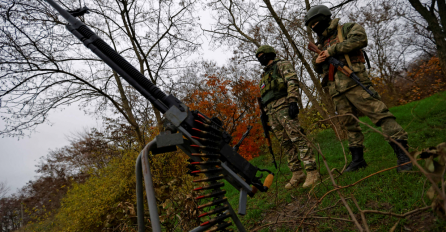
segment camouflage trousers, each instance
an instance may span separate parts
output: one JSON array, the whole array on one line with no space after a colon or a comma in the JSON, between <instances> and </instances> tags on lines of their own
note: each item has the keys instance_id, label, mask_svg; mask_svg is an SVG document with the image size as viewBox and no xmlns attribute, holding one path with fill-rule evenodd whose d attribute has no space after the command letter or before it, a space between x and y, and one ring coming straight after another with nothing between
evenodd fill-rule
<instances>
[{"instance_id":1,"label":"camouflage trousers","mask_svg":"<svg viewBox=\"0 0 446 232\"><path fill-rule=\"evenodd\" d=\"M316 169L316 165L314 156L312 150L306 140L302 136L298 131L303 131L300 125L298 118L292 119L289 116L288 111L288 107L286 107L270 114L269 115L269 122L271 123L271 127L274 133L278 139L284 151L287 156L288 166L292 172L302 170L301 161L302 160L306 170L312 170Z\"/></svg>"},{"instance_id":2,"label":"camouflage trousers","mask_svg":"<svg viewBox=\"0 0 446 232\"><path fill-rule=\"evenodd\" d=\"M370 118L375 125L381 127L383 134L387 135L396 140L407 140L408 136L402 127L396 122L395 117L392 113L390 113L387 107L380 99L380 97L377 99L371 96L363 89L359 85L341 94L333 97L333 99L338 115L349 114L358 115L358 111L360 111ZM348 136L349 147L363 147L364 135L362 134L360 125L352 116L346 116L341 118L342 125L346 128ZM376 92L371 86L370 88L372 92Z\"/></svg>"}]
</instances>

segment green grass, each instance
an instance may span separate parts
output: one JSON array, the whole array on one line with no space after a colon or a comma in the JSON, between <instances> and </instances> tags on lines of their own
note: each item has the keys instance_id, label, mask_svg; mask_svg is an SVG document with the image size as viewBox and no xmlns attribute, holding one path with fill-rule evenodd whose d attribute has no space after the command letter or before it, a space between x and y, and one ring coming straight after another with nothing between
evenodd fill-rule
<instances>
[{"instance_id":1,"label":"green grass","mask_svg":"<svg viewBox=\"0 0 446 232\"><path fill-rule=\"evenodd\" d=\"M400 214L425 206L422 199L425 178L420 172L398 174L394 169L371 177L355 186L342 190L342 194L347 198L354 195L362 209L378 210ZM446 141L446 91L423 100L392 108L390 110L396 117L398 122L409 134L409 141L410 151L423 149ZM266 168L275 172L275 181L268 193L259 193L253 198L248 197L247 214L239 217L247 229L254 229L262 224L262 220L276 214L291 203L304 205L308 198L308 190L299 188L288 191L283 187L292 176L286 164L286 158L284 154L281 160L279 169L275 170L268 153L267 154L251 160L252 164L261 168ZM336 179L338 185L346 185L351 184L367 176L383 169L395 166L397 161L392 149L382 136L364 125L361 125L365 138L365 158L369 166L365 169L357 172L342 175ZM347 141L341 143L337 140L332 130L324 130L314 138L315 143L319 144L330 168L341 170L345 163L342 148L342 144L348 153ZM427 213L418 214L421 218L409 220L405 219L401 220L397 228L397 232L405 226L418 230L423 230L422 228L441 231L446 224L443 220L435 219L432 212L427 211ZM371 231L388 231L398 220L397 218L376 214L366 214ZM354 223L331 220L311 221L318 223L317 228L321 231L355 231ZM328 216L342 218L349 218L347 211L340 202L336 208L318 213L317 216ZM227 196L233 207L237 212L239 192L230 185L226 183ZM338 193L334 192L328 195L316 209L321 209L333 205L339 198ZM327 180L316 188L315 195L318 199L325 193L333 188L331 182ZM290 223L282 223L274 226L275 231L288 231L296 229L297 225ZM328 179L328 173L322 161L318 160L320 171L324 179ZM354 213L360 218L357 208L351 200L347 200ZM360 120L372 126L371 120L363 116ZM295 212L296 216L306 211L308 207ZM276 147L276 156L280 156L280 148ZM424 200L429 206L430 200L424 195ZM267 226L259 231L269 231ZM296 220L289 217L288 221ZM349 163L351 158L347 155ZM280 216L279 221L284 220Z\"/></svg>"}]
</instances>

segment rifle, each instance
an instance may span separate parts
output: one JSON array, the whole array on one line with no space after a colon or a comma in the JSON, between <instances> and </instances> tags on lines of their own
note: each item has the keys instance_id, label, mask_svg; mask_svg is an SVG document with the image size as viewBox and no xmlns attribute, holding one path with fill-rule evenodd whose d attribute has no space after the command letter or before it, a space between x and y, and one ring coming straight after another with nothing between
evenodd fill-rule
<instances>
[{"instance_id":1,"label":"rifle","mask_svg":"<svg viewBox=\"0 0 446 232\"><path fill-rule=\"evenodd\" d=\"M369 94L374 98L378 97L376 92L374 93L369 89L372 85L365 86L361 83L359 78L350 68L346 66L340 61L331 56L327 58L328 63L333 65L336 69L352 79L360 86ZM315 52L319 55L322 51L313 43L309 41L308 48L309 50Z\"/></svg>"},{"instance_id":2,"label":"rifle","mask_svg":"<svg viewBox=\"0 0 446 232\"><path fill-rule=\"evenodd\" d=\"M126 60L82 22L72 15L80 16L88 12L88 8L68 12L52 0L45 0L68 21L66 28L86 46L124 79L149 101L158 110L164 115L166 131L157 136L141 153L137 160L137 177L138 219L139 231L144 231L144 213L142 201L142 187L141 176L143 170L152 225L160 227L156 204L147 156L150 150L153 154L176 150L177 146L190 157L191 165L200 166L200 170L194 170L191 174L202 173L208 177L193 182L209 182L207 186L196 188L195 191L214 190L211 194L201 196L196 199L211 199L212 201L197 208L201 209L212 206L223 205L217 210L208 211L205 215L222 214L202 224L192 231L204 231L217 224L228 227L228 223L222 224L224 219L230 217L240 231L245 231L243 227L226 198L224 197L225 191L220 189L225 183L217 181L223 178L240 191L239 209L238 213L244 216L246 209L246 195L254 196L257 189L265 193L272 184L273 176L271 172L257 167L251 164L233 149L229 144L233 138L222 128L222 122L216 117L211 118L197 111L192 111L173 95L167 95L136 69ZM255 175L259 172L270 172L262 185L260 178Z\"/></svg>"},{"instance_id":3,"label":"rifle","mask_svg":"<svg viewBox=\"0 0 446 232\"><path fill-rule=\"evenodd\" d=\"M275 166L276 170L277 169L277 165L275 160L275 156L272 149L272 145L271 140L269 134L270 128L268 124L268 117L265 111L264 112L262 101L260 97L257 98L257 99L261 114L260 116L263 129L265 138L266 141L270 152L273 158L273 162Z\"/></svg>"}]
</instances>

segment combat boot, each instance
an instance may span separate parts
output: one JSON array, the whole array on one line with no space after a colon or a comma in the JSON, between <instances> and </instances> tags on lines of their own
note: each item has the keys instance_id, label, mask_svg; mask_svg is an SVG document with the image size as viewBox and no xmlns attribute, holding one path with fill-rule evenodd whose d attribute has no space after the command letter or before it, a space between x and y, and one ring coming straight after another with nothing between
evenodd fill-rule
<instances>
[{"instance_id":1,"label":"combat boot","mask_svg":"<svg viewBox=\"0 0 446 232\"><path fill-rule=\"evenodd\" d=\"M306 176L304 172L301 170L293 172L293 174L291 180L286 184L285 188L287 189L291 189L298 186L298 185L304 181Z\"/></svg>"},{"instance_id":2,"label":"combat boot","mask_svg":"<svg viewBox=\"0 0 446 232\"><path fill-rule=\"evenodd\" d=\"M389 142L389 143L393 149L396 155L398 160L397 163L398 165L411 161L410 159L400 147L396 144L392 142ZM403 171L408 171L412 170L412 163L410 163L403 166L398 167L397 170L398 172ZM395 140L399 143L408 151L408 144L407 140Z\"/></svg>"},{"instance_id":3,"label":"combat boot","mask_svg":"<svg viewBox=\"0 0 446 232\"><path fill-rule=\"evenodd\" d=\"M307 171L307 177L305 181L305 182L302 187L305 188L311 187L311 186L315 184L321 179L320 176L320 175L317 169L311 171Z\"/></svg>"},{"instance_id":4,"label":"combat boot","mask_svg":"<svg viewBox=\"0 0 446 232\"><path fill-rule=\"evenodd\" d=\"M367 164L363 157L363 147L349 147L349 149L352 155L352 161L347 167L344 171L345 172L350 172L360 170L358 169L367 167Z\"/></svg>"}]
</instances>

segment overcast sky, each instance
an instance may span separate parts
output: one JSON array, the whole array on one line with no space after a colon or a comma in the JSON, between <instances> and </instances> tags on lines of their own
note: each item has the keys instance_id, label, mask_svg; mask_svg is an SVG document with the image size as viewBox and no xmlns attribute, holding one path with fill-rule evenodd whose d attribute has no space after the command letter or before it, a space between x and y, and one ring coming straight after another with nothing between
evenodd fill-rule
<instances>
[{"instance_id":1,"label":"overcast sky","mask_svg":"<svg viewBox=\"0 0 446 232\"><path fill-rule=\"evenodd\" d=\"M23 186L36 175L35 170L35 166L41 156L45 156L49 150L62 147L69 144L67 138L70 134L83 131L83 128L99 127L100 123L95 120L92 116L85 115L76 105L73 105L62 111L56 111L50 114L49 119L53 124L52 126L47 124L40 125L35 133L31 134L31 137L26 137L19 140L16 138L0 138L0 182L6 182L11 189L10 194ZM0 118L0 128L3 128L5 124Z\"/></svg>"}]
</instances>

